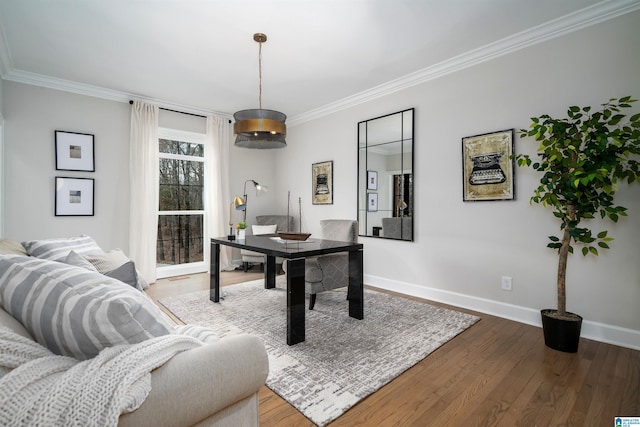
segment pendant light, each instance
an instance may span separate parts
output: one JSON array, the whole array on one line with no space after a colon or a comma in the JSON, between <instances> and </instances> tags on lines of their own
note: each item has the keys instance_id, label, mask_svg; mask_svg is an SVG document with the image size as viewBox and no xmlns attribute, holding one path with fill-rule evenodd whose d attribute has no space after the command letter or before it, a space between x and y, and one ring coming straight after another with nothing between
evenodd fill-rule
<instances>
[{"instance_id":1,"label":"pendant light","mask_svg":"<svg viewBox=\"0 0 640 427\"><path fill-rule=\"evenodd\" d=\"M239 111L234 114L234 133L236 137L235 146L247 148L260 149L282 148L286 146L285 136L286 136L285 114L274 110L262 109L262 43L266 42L267 36L261 33L257 33L253 35L254 41L258 42L259 46L259 109L248 109Z\"/></svg>"}]
</instances>

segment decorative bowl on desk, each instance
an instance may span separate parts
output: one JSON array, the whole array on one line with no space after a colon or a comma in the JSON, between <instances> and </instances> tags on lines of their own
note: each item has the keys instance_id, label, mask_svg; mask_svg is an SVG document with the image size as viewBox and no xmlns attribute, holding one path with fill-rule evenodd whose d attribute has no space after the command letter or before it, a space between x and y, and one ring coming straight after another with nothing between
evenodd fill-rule
<instances>
[{"instance_id":1,"label":"decorative bowl on desk","mask_svg":"<svg viewBox=\"0 0 640 427\"><path fill-rule=\"evenodd\" d=\"M308 239L311 234L312 233L307 233L285 232L277 232L277 234L281 239L285 240L304 241Z\"/></svg>"}]
</instances>

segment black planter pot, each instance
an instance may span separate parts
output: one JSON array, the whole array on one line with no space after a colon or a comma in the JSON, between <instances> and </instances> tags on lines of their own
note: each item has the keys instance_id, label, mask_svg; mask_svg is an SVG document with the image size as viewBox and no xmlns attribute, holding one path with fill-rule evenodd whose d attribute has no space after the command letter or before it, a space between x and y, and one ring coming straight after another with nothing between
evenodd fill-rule
<instances>
[{"instance_id":1,"label":"black planter pot","mask_svg":"<svg viewBox=\"0 0 640 427\"><path fill-rule=\"evenodd\" d=\"M567 313L577 316L577 320L568 320L555 318L548 315L548 313L556 312L558 310L546 309L541 311L541 315L545 342L545 345L553 349L564 352L573 353L577 352L581 330L582 321L582 317L568 312Z\"/></svg>"}]
</instances>

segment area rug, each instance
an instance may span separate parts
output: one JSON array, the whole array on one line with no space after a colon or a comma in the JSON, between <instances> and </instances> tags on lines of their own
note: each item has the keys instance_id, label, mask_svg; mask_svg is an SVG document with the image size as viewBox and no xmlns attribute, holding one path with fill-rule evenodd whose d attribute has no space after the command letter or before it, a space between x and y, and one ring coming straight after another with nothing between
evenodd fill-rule
<instances>
[{"instance_id":1,"label":"area rug","mask_svg":"<svg viewBox=\"0 0 640 427\"><path fill-rule=\"evenodd\" d=\"M196 324L214 329L221 337L243 333L259 336L264 342L268 353L270 370L266 385L318 426L323 426L340 416L359 401L380 388L448 341L478 321L479 317L383 293L364 289L364 320L359 320L348 317L348 305L345 289L320 293L313 311L306 310L306 341L292 346L286 345L286 283L281 275L275 289L265 290L263 281L259 280L221 288L224 299L218 304L209 301L209 291L200 291L159 300L163 305L186 324Z\"/></svg>"}]
</instances>

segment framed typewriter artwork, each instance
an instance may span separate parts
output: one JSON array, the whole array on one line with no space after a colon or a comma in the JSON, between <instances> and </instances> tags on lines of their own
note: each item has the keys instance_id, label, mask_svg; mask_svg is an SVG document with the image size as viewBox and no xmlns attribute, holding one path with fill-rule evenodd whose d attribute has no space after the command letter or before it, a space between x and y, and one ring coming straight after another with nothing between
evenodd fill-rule
<instances>
[{"instance_id":1,"label":"framed typewriter artwork","mask_svg":"<svg viewBox=\"0 0 640 427\"><path fill-rule=\"evenodd\" d=\"M511 200L515 199L514 190L514 162L513 155L514 133L513 129L494 132L462 138L463 176L463 201L472 201Z\"/></svg>"}]
</instances>

